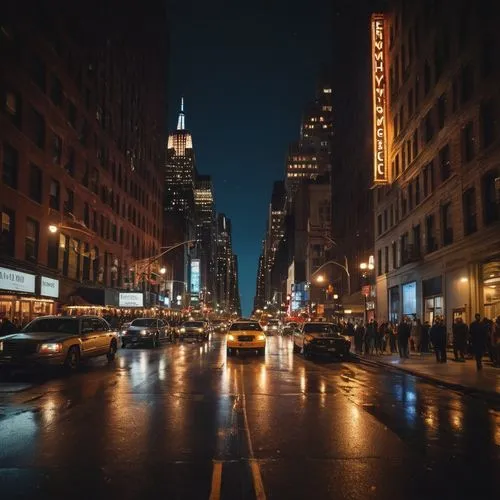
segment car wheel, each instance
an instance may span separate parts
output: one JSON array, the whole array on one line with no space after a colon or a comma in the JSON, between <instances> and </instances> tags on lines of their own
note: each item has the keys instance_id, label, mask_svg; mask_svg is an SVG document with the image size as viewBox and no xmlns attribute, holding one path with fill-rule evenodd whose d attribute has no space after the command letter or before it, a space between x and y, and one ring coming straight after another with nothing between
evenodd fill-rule
<instances>
[{"instance_id":1,"label":"car wheel","mask_svg":"<svg viewBox=\"0 0 500 500\"><path fill-rule=\"evenodd\" d=\"M258 350L258 354L262 356L266 355L265 354L265 348L259 348Z\"/></svg>"},{"instance_id":2,"label":"car wheel","mask_svg":"<svg viewBox=\"0 0 500 500\"><path fill-rule=\"evenodd\" d=\"M117 348L117 344L115 340L112 340L110 344L109 350L107 354L107 358L110 362L114 360L116 355Z\"/></svg>"},{"instance_id":3,"label":"car wheel","mask_svg":"<svg viewBox=\"0 0 500 500\"><path fill-rule=\"evenodd\" d=\"M304 344L302 351L304 358L309 358L310 355L309 350Z\"/></svg>"},{"instance_id":4,"label":"car wheel","mask_svg":"<svg viewBox=\"0 0 500 500\"><path fill-rule=\"evenodd\" d=\"M157 335L155 335L152 339L151 343L151 347L153 348L157 348L159 345L159 340Z\"/></svg>"},{"instance_id":5,"label":"car wheel","mask_svg":"<svg viewBox=\"0 0 500 500\"><path fill-rule=\"evenodd\" d=\"M124 349L126 348L127 344L126 342L122 341L121 347Z\"/></svg>"},{"instance_id":6,"label":"car wheel","mask_svg":"<svg viewBox=\"0 0 500 500\"><path fill-rule=\"evenodd\" d=\"M78 347L77 346L73 346L69 349L64 365L65 367L68 371L73 372L77 370L79 366L80 362L80 351Z\"/></svg>"},{"instance_id":7,"label":"car wheel","mask_svg":"<svg viewBox=\"0 0 500 500\"><path fill-rule=\"evenodd\" d=\"M294 343L293 346L293 352L296 353L300 353L300 347Z\"/></svg>"}]
</instances>

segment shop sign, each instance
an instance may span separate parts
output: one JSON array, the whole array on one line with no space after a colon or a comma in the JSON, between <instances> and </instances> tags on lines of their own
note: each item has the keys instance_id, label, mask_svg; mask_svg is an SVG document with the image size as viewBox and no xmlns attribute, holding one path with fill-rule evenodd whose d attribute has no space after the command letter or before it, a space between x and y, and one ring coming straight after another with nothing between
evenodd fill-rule
<instances>
[{"instance_id":1,"label":"shop sign","mask_svg":"<svg viewBox=\"0 0 500 500\"><path fill-rule=\"evenodd\" d=\"M119 293L119 307L143 307L144 302L142 293L123 292L125 293Z\"/></svg>"},{"instance_id":2,"label":"shop sign","mask_svg":"<svg viewBox=\"0 0 500 500\"><path fill-rule=\"evenodd\" d=\"M192 259L191 264L191 293L194 294L198 294L200 291L200 259Z\"/></svg>"},{"instance_id":3,"label":"shop sign","mask_svg":"<svg viewBox=\"0 0 500 500\"><path fill-rule=\"evenodd\" d=\"M0 289L18 292L35 293L35 275L22 272L6 268L0 267Z\"/></svg>"},{"instance_id":4,"label":"shop sign","mask_svg":"<svg viewBox=\"0 0 500 500\"><path fill-rule=\"evenodd\" d=\"M59 280L50 278L49 277L41 276L40 289L40 295L55 298L59 298Z\"/></svg>"}]
</instances>

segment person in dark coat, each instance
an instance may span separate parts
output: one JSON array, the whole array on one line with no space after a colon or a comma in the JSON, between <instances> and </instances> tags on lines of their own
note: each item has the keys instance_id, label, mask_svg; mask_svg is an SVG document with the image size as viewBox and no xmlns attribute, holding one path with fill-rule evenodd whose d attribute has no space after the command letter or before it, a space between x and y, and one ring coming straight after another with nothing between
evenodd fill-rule
<instances>
[{"instance_id":1,"label":"person in dark coat","mask_svg":"<svg viewBox=\"0 0 500 500\"><path fill-rule=\"evenodd\" d=\"M420 350L423 354L429 352L429 337L430 325L428 321L425 321L422 326L422 333Z\"/></svg>"},{"instance_id":2,"label":"person in dark coat","mask_svg":"<svg viewBox=\"0 0 500 500\"><path fill-rule=\"evenodd\" d=\"M399 353L401 358L409 358L409 351L408 344L411 332L411 326L406 316L399 324L397 330L398 343L398 347Z\"/></svg>"},{"instance_id":3,"label":"person in dark coat","mask_svg":"<svg viewBox=\"0 0 500 500\"><path fill-rule=\"evenodd\" d=\"M0 337L1 337L15 333L19 331L19 327L18 329L15 324L10 321L7 317L3 316L1 319L0 328Z\"/></svg>"},{"instance_id":4,"label":"person in dark coat","mask_svg":"<svg viewBox=\"0 0 500 500\"><path fill-rule=\"evenodd\" d=\"M447 341L446 328L444 322L441 318L436 318L434 323L430 330L430 338L433 345L436 357L436 361L439 363L447 363L446 346Z\"/></svg>"},{"instance_id":5,"label":"person in dark coat","mask_svg":"<svg viewBox=\"0 0 500 500\"><path fill-rule=\"evenodd\" d=\"M358 324L355 330L354 337L355 350L357 354L362 354L364 337L365 335L365 329L362 323L361 323L359 324Z\"/></svg>"},{"instance_id":6,"label":"person in dark coat","mask_svg":"<svg viewBox=\"0 0 500 500\"><path fill-rule=\"evenodd\" d=\"M454 322L452 331L453 335L453 346L455 361L465 362L465 356L467 339L469 330L467 324L464 323L462 318L458 317Z\"/></svg>"},{"instance_id":7,"label":"person in dark coat","mask_svg":"<svg viewBox=\"0 0 500 500\"><path fill-rule=\"evenodd\" d=\"M475 314L475 321L472 322L469 328L473 353L476 360L477 370L482 370L482 358L484 353L487 337L487 330L485 327L485 323L481 321L481 317L480 314Z\"/></svg>"}]
</instances>

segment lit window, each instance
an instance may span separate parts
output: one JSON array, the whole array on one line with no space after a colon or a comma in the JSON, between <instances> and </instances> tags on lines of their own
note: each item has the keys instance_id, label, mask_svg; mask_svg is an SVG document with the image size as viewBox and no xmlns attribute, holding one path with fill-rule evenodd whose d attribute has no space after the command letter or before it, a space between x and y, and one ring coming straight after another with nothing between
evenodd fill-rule
<instances>
[{"instance_id":1,"label":"lit window","mask_svg":"<svg viewBox=\"0 0 500 500\"><path fill-rule=\"evenodd\" d=\"M325 94L329 94L333 92L332 91L331 88L324 88L323 91Z\"/></svg>"}]
</instances>

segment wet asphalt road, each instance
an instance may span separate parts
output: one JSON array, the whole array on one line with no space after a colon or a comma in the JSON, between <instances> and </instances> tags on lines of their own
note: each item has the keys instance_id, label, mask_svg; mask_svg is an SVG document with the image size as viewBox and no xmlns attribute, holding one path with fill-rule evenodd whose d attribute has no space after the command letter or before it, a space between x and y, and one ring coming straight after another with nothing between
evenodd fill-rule
<instances>
[{"instance_id":1,"label":"wet asphalt road","mask_svg":"<svg viewBox=\"0 0 500 500\"><path fill-rule=\"evenodd\" d=\"M351 499L496 498L500 491L500 412L480 399L424 383L411 376L356 364L305 360L293 353L289 339L270 337L266 357L246 356L226 359L224 336L216 336L204 345L167 344L156 350L137 348L122 350L113 365L102 359L92 361L75 375L40 378L17 374L10 381L0 383L0 499L38 498L243 499Z\"/></svg>"}]
</instances>

